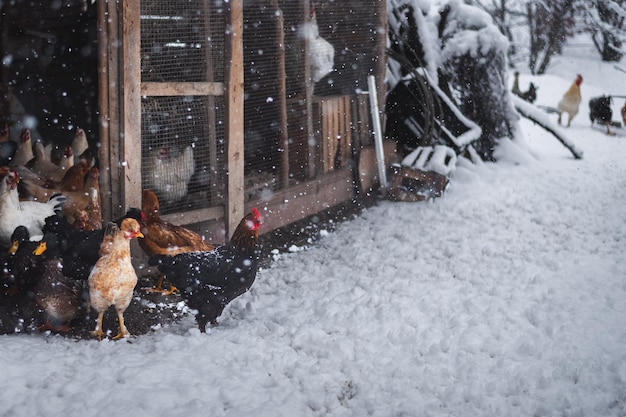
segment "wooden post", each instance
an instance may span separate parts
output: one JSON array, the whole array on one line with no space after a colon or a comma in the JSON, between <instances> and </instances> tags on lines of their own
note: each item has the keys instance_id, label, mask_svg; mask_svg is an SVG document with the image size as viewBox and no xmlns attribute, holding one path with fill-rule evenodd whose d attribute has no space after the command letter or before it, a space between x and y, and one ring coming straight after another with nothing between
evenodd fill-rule
<instances>
[{"instance_id":1,"label":"wooden post","mask_svg":"<svg viewBox=\"0 0 626 417\"><path fill-rule=\"evenodd\" d=\"M277 0L273 0L272 5L276 11L277 20L276 27L278 46L278 88L279 92L278 96L280 113L279 116L279 124L280 128L279 133L279 141L282 152L281 158L279 184L280 188L286 188L289 184L289 147L288 128L287 113L286 90L285 46L284 25L284 17Z\"/></svg>"},{"instance_id":2,"label":"wooden post","mask_svg":"<svg viewBox=\"0 0 626 417\"><path fill-rule=\"evenodd\" d=\"M109 128L110 124L109 91L109 44L108 40L109 32L109 18L108 7L110 2L106 0L97 3L97 31L98 53L98 138L99 145L98 150L98 158L101 163L101 168L105 166L110 168L110 156L108 150L110 146ZM100 187L103 196L107 196L111 195L111 180L110 171L101 172L99 177ZM101 205L103 219L112 219L112 210L111 199L103 197Z\"/></svg>"},{"instance_id":3,"label":"wooden post","mask_svg":"<svg viewBox=\"0 0 626 417\"><path fill-rule=\"evenodd\" d=\"M218 169L217 146L217 133L216 128L217 124L216 109L216 100L214 95L209 95L206 97L207 107L205 110L207 113L207 124L206 128L208 133L205 138L208 142L207 148L209 155L209 166L207 167L211 184L217 184L217 178L216 173ZM203 39L205 55L205 73L207 82L215 82L212 54L212 47L209 40L214 38L212 36L211 18L211 0L204 0L203 4L204 28L204 35ZM209 193L209 190L203 190L201 192L215 200L214 193Z\"/></svg>"},{"instance_id":4,"label":"wooden post","mask_svg":"<svg viewBox=\"0 0 626 417\"><path fill-rule=\"evenodd\" d=\"M140 43L141 39L140 30L140 0L127 0L122 3L122 26L121 59L120 68L122 72L122 130L120 136L122 145L120 158L116 160L113 154L111 168L118 164L121 178L122 192L126 199L122 202L122 211L124 212L131 207L141 207L141 196L142 192L141 175L141 75Z\"/></svg>"},{"instance_id":5,"label":"wooden post","mask_svg":"<svg viewBox=\"0 0 626 417\"><path fill-rule=\"evenodd\" d=\"M311 77L310 62L310 47L307 35L303 39L304 74L306 113L306 129L308 148L308 167L307 178L314 178L317 174L317 167L319 164L319 151L320 144L316 142L316 136L314 131L313 112L313 92L314 84ZM310 6L310 0L302 0L302 24L306 26L311 25ZM305 31L309 32L311 28L305 27Z\"/></svg>"},{"instance_id":6,"label":"wooden post","mask_svg":"<svg viewBox=\"0 0 626 417\"><path fill-rule=\"evenodd\" d=\"M225 82L227 87L225 100L226 106L226 124L225 129L228 167L227 173L226 230L227 241L231 236L244 214L244 136L243 131L244 107L243 96L244 92L243 67L243 11L242 0L230 0L230 9L227 15L227 33L225 45L226 78Z\"/></svg>"},{"instance_id":7,"label":"wooden post","mask_svg":"<svg viewBox=\"0 0 626 417\"><path fill-rule=\"evenodd\" d=\"M388 33L388 26L387 1L383 0L379 0L377 13L378 21L378 29L376 38L376 42L378 46L378 56L375 69L376 83L378 87L378 104L384 109L385 105L386 89L385 77L387 62L387 56L385 51ZM384 111L380 113L384 122L385 112Z\"/></svg>"},{"instance_id":8,"label":"wooden post","mask_svg":"<svg viewBox=\"0 0 626 417\"><path fill-rule=\"evenodd\" d=\"M4 126L4 124L9 122L10 118L11 104L11 96L9 92L8 79L8 71L7 66L0 64L0 131ZM9 19L9 12L10 2L3 2L2 6L0 6L0 59L6 56L8 52L8 38L10 22Z\"/></svg>"}]
</instances>

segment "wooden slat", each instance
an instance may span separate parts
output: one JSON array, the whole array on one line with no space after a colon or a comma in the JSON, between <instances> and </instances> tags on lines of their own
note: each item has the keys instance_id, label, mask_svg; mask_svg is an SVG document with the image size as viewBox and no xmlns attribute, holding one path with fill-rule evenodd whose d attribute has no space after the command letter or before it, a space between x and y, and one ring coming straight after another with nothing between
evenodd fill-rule
<instances>
[{"instance_id":1,"label":"wooden slat","mask_svg":"<svg viewBox=\"0 0 626 417\"><path fill-rule=\"evenodd\" d=\"M352 118L350 100L350 96L338 96L334 97L326 97L318 101L317 105L319 109L319 132L322 168L324 173L331 171L337 168L345 167L352 156L351 151L352 142L351 123Z\"/></svg>"},{"instance_id":2,"label":"wooden slat","mask_svg":"<svg viewBox=\"0 0 626 417\"><path fill-rule=\"evenodd\" d=\"M224 218L224 208L220 205L215 207L205 208L177 213L162 215L161 218L174 224L189 224L222 219Z\"/></svg>"},{"instance_id":3,"label":"wooden slat","mask_svg":"<svg viewBox=\"0 0 626 417\"><path fill-rule=\"evenodd\" d=\"M101 1L97 3L97 25L99 30L97 31L98 49L98 112L99 116L98 127L98 141L100 144L98 151L98 158L104 166L110 166L109 153L110 139L109 135L110 127L109 86L109 66L108 68L109 46L108 38L109 30L109 26L107 20L107 12L108 1ZM109 172L102 172L99 178L100 188L104 195L111 195L111 180ZM101 202L102 217L108 220L112 219L112 213L111 198Z\"/></svg>"},{"instance_id":4,"label":"wooden slat","mask_svg":"<svg viewBox=\"0 0 626 417\"><path fill-rule=\"evenodd\" d=\"M120 137L123 141L122 156L119 160L119 168L123 185L123 193L125 197L123 209L124 213L129 207L141 207L141 193L142 189L141 178L141 125L141 98L140 91L141 87L140 48L140 0L126 0L122 4L123 39L121 43L122 47L122 82L123 100L122 131ZM117 161L112 158L112 168Z\"/></svg>"},{"instance_id":5,"label":"wooden slat","mask_svg":"<svg viewBox=\"0 0 626 417\"><path fill-rule=\"evenodd\" d=\"M310 49L309 42L306 37L301 37L303 45L304 84L305 90L306 116L306 127L308 150L308 161L307 165L308 169L307 178L314 178L318 172L318 166L321 162L321 144L316 141L316 136L314 131L313 112L313 94L314 84L311 78L310 63ZM310 25L310 2L313 0L302 0L300 10L303 17L303 24Z\"/></svg>"},{"instance_id":6,"label":"wooden slat","mask_svg":"<svg viewBox=\"0 0 626 417\"><path fill-rule=\"evenodd\" d=\"M341 156L340 160L341 164L341 167L346 167L348 163L352 156L351 147L352 149L352 139L351 128L352 122L351 114L352 116L351 107L351 98L348 96L342 96L342 109L341 113L343 121L343 135L341 139Z\"/></svg>"},{"instance_id":7,"label":"wooden slat","mask_svg":"<svg viewBox=\"0 0 626 417\"><path fill-rule=\"evenodd\" d=\"M243 131L244 121L244 104L243 97L244 93L243 66L243 11L242 0L232 0L228 3L231 7L227 15L227 26L231 29L227 32L225 44L225 60L227 64L226 73L227 86L226 91L226 124L225 129L228 167L227 178L227 202L226 219L227 239L229 239L244 214L244 135Z\"/></svg>"},{"instance_id":8,"label":"wooden slat","mask_svg":"<svg viewBox=\"0 0 626 417\"><path fill-rule=\"evenodd\" d=\"M265 233L288 224L350 200L354 195L352 173L347 170L336 170L313 180L294 185L284 190L278 190L272 194L271 198L250 202L247 207L248 211L252 205L258 208L264 217L261 232Z\"/></svg>"},{"instance_id":9,"label":"wooden slat","mask_svg":"<svg viewBox=\"0 0 626 417\"><path fill-rule=\"evenodd\" d=\"M172 82L168 83L150 82L141 82L141 95L144 96L220 96L224 95L224 83L218 82Z\"/></svg>"},{"instance_id":10,"label":"wooden slat","mask_svg":"<svg viewBox=\"0 0 626 417\"><path fill-rule=\"evenodd\" d=\"M286 188L289 184L289 148L288 125L286 89L286 76L284 23L284 19L282 11L279 6L278 0L272 0L272 6L276 11L276 31L278 47L277 66L278 64L278 100L280 112L279 115L279 142L282 150L280 158L280 165L279 188Z\"/></svg>"},{"instance_id":11,"label":"wooden slat","mask_svg":"<svg viewBox=\"0 0 626 417\"><path fill-rule=\"evenodd\" d=\"M107 220L118 218L122 212L124 197L122 190L121 172L112 161L120 161L121 155L120 149L122 139L120 138L121 126L122 89L120 85L122 64L120 64L120 50L118 46L124 41L120 38L121 12L115 1L107 1L107 13L104 17L107 23L107 59L108 77L106 87L108 91L108 106L109 112L108 125L107 146L100 149L100 162L104 161L109 170L103 174L110 179L111 200L103 199L108 203L103 206L103 215L108 214ZM101 187L102 195L107 195L107 189Z\"/></svg>"}]
</instances>

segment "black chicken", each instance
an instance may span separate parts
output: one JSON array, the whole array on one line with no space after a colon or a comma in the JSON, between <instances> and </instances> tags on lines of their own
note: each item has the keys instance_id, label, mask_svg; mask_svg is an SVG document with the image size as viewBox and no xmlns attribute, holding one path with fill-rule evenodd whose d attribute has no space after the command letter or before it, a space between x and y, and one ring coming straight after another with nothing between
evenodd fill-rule
<instances>
[{"instance_id":1,"label":"black chicken","mask_svg":"<svg viewBox=\"0 0 626 417\"><path fill-rule=\"evenodd\" d=\"M65 276L80 280L86 280L95 264L99 258L99 250L105 234L105 229L86 231L78 229L71 225L63 215L56 214L45 219L44 232L50 232L56 234L58 241L59 248L63 261L64 268L63 272ZM142 225L145 217L139 208L132 208L127 211L126 215L115 221L119 226L124 218L130 217L136 220Z\"/></svg>"},{"instance_id":2,"label":"black chicken","mask_svg":"<svg viewBox=\"0 0 626 417\"><path fill-rule=\"evenodd\" d=\"M174 256L164 255L154 255L149 260L150 266L157 266L170 282L178 288L190 308L197 310L196 319L201 332L205 332L207 323L217 325L217 319L225 308L230 302L250 289L255 279L258 268L259 255L258 240L258 230L261 224L261 218L258 210L254 207L251 213L247 214L240 222L229 243L207 252L199 251L179 254Z\"/></svg>"},{"instance_id":3,"label":"black chicken","mask_svg":"<svg viewBox=\"0 0 626 417\"><path fill-rule=\"evenodd\" d=\"M611 135L610 126L612 119L611 96L603 96L590 99L589 104L589 116L592 123L601 123L605 125L607 130L607 135Z\"/></svg>"}]
</instances>

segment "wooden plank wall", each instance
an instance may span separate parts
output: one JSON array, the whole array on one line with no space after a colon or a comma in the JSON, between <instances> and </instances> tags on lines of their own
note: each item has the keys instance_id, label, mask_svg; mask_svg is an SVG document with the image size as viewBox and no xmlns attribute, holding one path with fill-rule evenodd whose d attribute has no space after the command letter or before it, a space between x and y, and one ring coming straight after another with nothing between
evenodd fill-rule
<instances>
[{"instance_id":1,"label":"wooden plank wall","mask_svg":"<svg viewBox=\"0 0 626 417\"><path fill-rule=\"evenodd\" d=\"M346 166L351 157L351 147L352 143L351 128L351 96L338 96L318 98L316 102L319 125L319 134L321 141L321 160L322 172L326 173L335 169L342 168Z\"/></svg>"}]
</instances>

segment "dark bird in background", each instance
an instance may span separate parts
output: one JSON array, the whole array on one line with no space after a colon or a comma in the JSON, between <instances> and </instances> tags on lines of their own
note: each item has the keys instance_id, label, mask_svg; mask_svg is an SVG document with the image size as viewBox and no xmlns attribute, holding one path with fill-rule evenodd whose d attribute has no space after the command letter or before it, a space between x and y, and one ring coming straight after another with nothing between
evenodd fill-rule
<instances>
[{"instance_id":1,"label":"dark bird in background","mask_svg":"<svg viewBox=\"0 0 626 417\"><path fill-rule=\"evenodd\" d=\"M524 100L532 103L536 100L538 87L537 87L531 82L527 91L522 92L519 87L519 72L514 72L514 81L512 89L512 93L518 96Z\"/></svg>"},{"instance_id":2,"label":"dark bird in background","mask_svg":"<svg viewBox=\"0 0 626 417\"><path fill-rule=\"evenodd\" d=\"M250 289L256 277L259 259L258 230L261 224L261 216L257 209L253 208L251 213L247 214L240 222L228 244L220 246L212 251L182 253L174 256L162 255L152 256L149 260L150 266L156 266L179 290L190 308L197 310L196 320L201 332L205 332L207 323L217 326L217 319L230 302Z\"/></svg>"},{"instance_id":3,"label":"dark bird in background","mask_svg":"<svg viewBox=\"0 0 626 417\"><path fill-rule=\"evenodd\" d=\"M81 295L82 287L80 282L73 281L64 276L61 256L56 235L50 233L46 233L34 253L38 257L39 271L38 280L35 287L35 301L45 314L46 318L45 324L39 326L39 330L52 330L58 332L69 332L69 322L75 318L84 303Z\"/></svg>"},{"instance_id":4,"label":"dark bird in background","mask_svg":"<svg viewBox=\"0 0 626 417\"><path fill-rule=\"evenodd\" d=\"M611 96L602 96L600 97L596 97L589 100L589 116L592 124L597 123L602 124L606 126L606 135L612 135L610 128L612 118L612 114L611 103L612 99Z\"/></svg>"},{"instance_id":5,"label":"dark bird in background","mask_svg":"<svg viewBox=\"0 0 626 417\"><path fill-rule=\"evenodd\" d=\"M0 166L12 166L14 158L18 148L18 144L15 142L9 139L9 129L7 124L4 124L4 126L0 127Z\"/></svg>"},{"instance_id":6,"label":"dark bird in background","mask_svg":"<svg viewBox=\"0 0 626 417\"><path fill-rule=\"evenodd\" d=\"M24 225L17 226L11 236L11 246L8 252L9 253L7 275L5 275L5 284L8 288L6 292L11 295L15 295L19 293L25 293L32 290L40 275L38 260L35 252L39 246L39 242L30 240L31 236L28 230Z\"/></svg>"}]
</instances>

